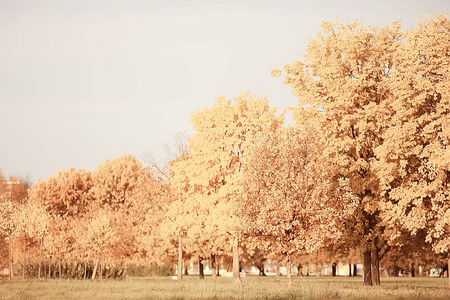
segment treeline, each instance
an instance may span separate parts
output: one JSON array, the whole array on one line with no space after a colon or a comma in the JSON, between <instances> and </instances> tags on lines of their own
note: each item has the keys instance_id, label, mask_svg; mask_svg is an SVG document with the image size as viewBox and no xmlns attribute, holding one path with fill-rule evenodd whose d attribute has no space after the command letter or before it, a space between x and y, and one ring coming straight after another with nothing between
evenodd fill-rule
<instances>
[{"instance_id":1,"label":"treeline","mask_svg":"<svg viewBox=\"0 0 450 300\"><path fill-rule=\"evenodd\" d=\"M291 286L291 266L310 263L364 263L364 285L379 285L381 272L394 273L399 267L412 271L450 264L450 117L450 22L446 14L423 20L413 29L402 31L398 21L387 27L365 28L362 23L323 23L321 32L310 42L302 59L272 73L284 79L284 84L289 85L299 100L298 106L290 109L296 125L289 126L284 123L285 110L278 114L265 97L258 97L245 93L230 99L218 98L215 105L190 115L196 134L178 144L178 153L164 166L143 167L134 157L126 156L107 161L91 173L81 170L60 171L56 176L38 182L31 187L26 201L17 201L2 192L2 231L6 244L22 241L24 262L28 248L37 256L51 258L54 267L69 259L78 259L93 267L91 278L103 274L113 264L124 266L130 262L178 264L178 279L182 280L183 261L191 260L210 263L214 277L220 265L233 269L235 283L240 283L240 269L245 261L259 267L269 258L284 260Z\"/></svg>"}]
</instances>

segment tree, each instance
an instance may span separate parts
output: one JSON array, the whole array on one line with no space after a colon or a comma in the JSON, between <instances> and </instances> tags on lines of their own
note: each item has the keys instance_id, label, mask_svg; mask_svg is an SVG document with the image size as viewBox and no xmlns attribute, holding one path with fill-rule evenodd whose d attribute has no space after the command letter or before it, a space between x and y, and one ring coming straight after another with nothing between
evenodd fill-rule
<instances>
[{"instance_id":1,"label":"tree","mask_svg":"<svg viewBox=\"0 0 450 300\"><path fill-rule=\"evenodd\" d=\"M55 259L58 264L58 270L59 279L62 279L62 261L73 253L75 242L76 235L74 229L76 220L73 218L62 217L59 215L55 215L51 214L50 216L49 227L47 236L46 241L43 245L43 250L50 258L48 277L51 278L52 266L52 259Z\"/></svg>"},{"instance_id":2,"label":"tree","mask_svg":"<svg viewBox=\"0 0 450 300\"><path fill-rule=\"evenodd\" d=\"M397 232L391 236L395 238L405 229L413 236L425 229L427 242L431 243L436 253L446 253L450 264L450 196L449 192L450 172L450 123L449 119L450 107L450 76L449 72L450 58L450 21L447 15L439 15L435 19L429 18L423 20L417 27L406 32L394 63L396 67L392 74L393 96L386 109L392 112L389 121L389 126L383 133L382 138L385 142L376 149L375 154L379 160L377 167L382 175L380 184L387 200L383 205L384 217L393 228L397 228Z\"/></svg>"},{"instance_id":3,"label":"tree","mask_svg":"<svg viewBox=\"0 0 450 300\"><path fill-rule=\"evenodd\" d=\"M57 257L59 269L59 274L61 279L61 260L74 251L75 235L74 227L80 219L89 212L93 200L91 192L93 185L91 174L83 169L69 168L71 169L58 171L57 175L48 178L44 180L39 180L30 188L29 195L29 202L45 208L47 213L51 215L47 232L49 237L44 244L40 241L44 251L52 258ZM51 264L48 269L51 270Z\"/></svg>"},{"instance_id":4,"label":"tree","mask_svg":"<svg viewBox=\"0 0 450 300\"><path fill-rule=\"evenodd\" d=\"M112 257L120 258L131 260L145 254L143 253L145 246L140 245L139 236L136 232L141 225L145 220L147 215L151 215L162 203L158 203L164 198L157 196L162 193L163 187L154 175L153 171L148 168L143 168L142 164L133 156L129 155L125 155L103 162L92 174L93 186L91 190L91 196L93 197L92 206L89 211L93 216L102 210L106 209L111 211L111 217L114 221L114 225L115 233L120 243L115 246L113 250ZM137 232L149 232L145 230Z\"/></svg>"},{"instance_id":5,"label":"tree","mask_svg":"<svg viewBox=\"0 0 450 300\"><path fill-rule=\"evenodd\" d=\"M39 239L40 245L40 255L38 275L40 279L42 259L42 241L48 230L50 216L44 207L39 203L35 201L30 201L25 199L25 203L15 210L14 215L15 222L17 227L14 233L17 237L22 237L24 242L24 255L22 275L25 279L25 275L27 264L27 259L26 255L27 245L27 239L31 238L35 238Z\"/></svg>"},{"instance_id":6,"label":"tree","mask_svg":"<svg viewBox=\"0 0 450 300\"><path fill-rule=\"evenodd\" d=\"M211 240L211 236L231 235L233 246L233 270L235 283L240 283L238 250L239 246L239 221L233 213L237 199L242 196L238 180L243 169L243 158L253 151L255 138L263 132L273 131L281 125L283 117L275 118L275 110L270 107L265 97L258 98L247 93L236 96L233 100L228 100L224 97L218 98L214 106L197 112L191 116L191 121L197 133L189 140L190 153L188 159L175 163L171 167L173 186L176 186L178 191L182 192L186 207L196 209L184 211L185 221L196 221L192 224L184 227L191 228L195 224L201 236L207 236L203 241ZM193 220L192 215L198 216Z\"/></svg>"},{"instance_id":7,"label":"tree","mask_svg":"<svg viewBox=\"0 0 450 300\"><path fill-rule=\"evenodd\" d=\"M96 264L92 275L92 279L95 279L97 269L100 264L99 276L101 280L104 266L104 258L106 254L111 251L117 237L114 229L111 224L110 215L110 211L104 210L100 211L92 218L87 227L87 242L90 247L91 251L98 256L98 260Z\"/></svg>"},{"instance_id":8,"label":"tree","mask_svg":"<svg viewBox=\"0 0 450 300\"><path fill-rule=\"evenodd\" d=\"M15 214L18 209L19 205L4 194L0 194L0 210L1 214L0 223L0 234L7 236L8 241L9 271L9 278L12 279L14 275L13 271L12 256L12 250L11 248L12 238L15 234L17 227L17 221L15 217Z\"/></svg>"},{"instance_id":9,"label":"tree","mask_svg":"<svg viewBox=\"0 0 450 300\"><path fill-rule=\"evenodd\" d=\"M4 224L0 226L0 246L4 241L8 245L5 253L0 253L0 264L3 264L3 260L6 253L8 262L9 273L10 279L14 275L13 271L12 238L17 228L17 222L14 220L16 211L23 203L28 194L29 184L27 180L12 176L5 178L0 168L0 205L2 209L0 211L0 223Z\"/></svg>"},{"instance_id":10,"label":"tree","mask_svg":"<svg viewBox=\"0 0 450 300\"><path fill-rule=\"evenodd\" d=\"M288 286L292 287L291 268L291 256L305 250L310 253L333 243L339 239L343 226L344 219L351 215L355 205L354 198L351 193L348 184L348 180L340 179L337 186L333 180L334 165L331 161L322 155L325 144L308 129L298 130L294 128L283 129L261 140L257 151L253 154L245 165L244 177L245 195L240 206L240 215L244 224L244 232L249 236L255 238L263 249L286 257L287 264Z\"/></svg>"},{"instance_id":11,"label":"tree","mask_svg":"<svg viewBox=\"0 0 450 300\"><path fill-rule=\"evenodd\" d=\"M92 174L93 185L92 194L95 199L98 206L101 207L109 207L113 210L125 209L130 207L136 199L136 190L142 183L145 178L145 173L141 163L134 157L130 155L124 155L111 160L107 160L97 167L97 168Z\"/></svg>"},{"instance_id":12,"label":"tree","mask_svg":"<svg viewBox=\"0 0 450 300\"><path fill-rule=\"evenodd\" d=\"M48 212L53 215L59 215L65 218L80 215L86 213L92 200L89 193L92 186L91 174L83 169L70 168L69 170L62 170L58 171L57 175L48 178L44 180L39 180L30 188L29 199L32 201L36 201L46 207Z\"/></svg>"},{"instance_id":13,"label":"tree","mask_svg":"<svg viewBox=\"0 0 450 300\"><path fill-rule=\"evenodd\" d=\"M337 166L337 173L350 180L352 191L360 200L360 206L356 211L355 218L360 227L354 234L359 236L359 243L364 255L364 285L379 285L379 249L385 242L379 204L383 201L379 184L380 177L385 175L377 172L375 151L384 141L383 135L387 128L393 112L388 105L393 99L393 70L398 53L397 49L402 45L400 26L396 21L389 27L381 27L365 28L361 22L343 24L322 22L322 32L318 33L317 38L310 41L303 59L284 67L284 83L291 86L299 101L299 106L294 112L295 121L300 124L308 123L316 126L319 135L328 142L324 155L332 158ZM273 75L282 75L281 71L274 70Z\"/></svg>"}]
</instances>

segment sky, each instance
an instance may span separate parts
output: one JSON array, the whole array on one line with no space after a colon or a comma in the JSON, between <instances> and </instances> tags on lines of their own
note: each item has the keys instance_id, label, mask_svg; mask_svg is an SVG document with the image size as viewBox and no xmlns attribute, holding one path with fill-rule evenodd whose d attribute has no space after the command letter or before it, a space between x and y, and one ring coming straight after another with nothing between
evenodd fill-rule
<instances>
[{"instance_id":1,"label":"sky","mask_svg":"<svg viewBox=\"0 0 450 300\"><path fill-rule=\"evenodd\" d=\"M327 0L296 1L232 0L173 1L167 0L128 1L108 0L45 1L0 0L0 167L5 177L14 176L26 178L32 182L54 176L60 169L81 168L91 171L106 160L126 154L133 155L145 164L148 152L161 162L167 159L166 146L173 147L177 135L194 135L189 116L198 110L213 106L216 98L223 95L229 98L246 91L258 96L266 95L271 105L280 111L288 106L296 106L297 102L289 87L282 84L282 79L271 77L271 69L296 61L306 50L309 39L319 32L321 21L353 21L362 18L368 26L386 26L399 19L403 29L412 28L426 14L449 12L450 0L354 0L349 1Z\"/></svg>"}]
</instances>

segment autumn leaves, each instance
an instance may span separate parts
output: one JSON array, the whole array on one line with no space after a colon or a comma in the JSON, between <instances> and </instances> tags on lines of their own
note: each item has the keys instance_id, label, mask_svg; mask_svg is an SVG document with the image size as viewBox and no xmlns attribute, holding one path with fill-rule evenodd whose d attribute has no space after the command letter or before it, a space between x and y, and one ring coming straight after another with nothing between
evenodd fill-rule
<instances>
[{"instance_id":1,"label":"autumn leaves","mask_svg":"<svg viewBox=\"0 0 450 300\"><path fill-rule=\"evenodd\" d=\"M295 254L310 253L327 246L337 241L342 233L344 220L353 213L356 201L349 188L348 180L341 178L334 178L334 163L323 155L325 145L310 128L281 128L275 132L266 136L260 140L256 151L246 164L243 185L243 200L239 207L240 215L244 222L243 234L259 247L269 252L286 257L289 285L292 285L291 272L291 256Z\"/></svg>"},{"instance_id":2,"label":"autumn leaves","mask_svg":"<svg viewBox=\"0 0 450 300\"><path fill-rule=\"evenodd\" d=\"M365 28L361 22L351 24L323 23L321 32L310 44L302 60L288 65L282 71L273 71L277 75L285 77L284 83L292 87L294 94L299 98L299 106L294 113L297 123L313 124L328 143L327 155L333 158L337 166L336 172L350 180L352 191L360 200L359 216L354 220L365 225L360 234L360 245L364 254L365 268L365 285L379 284L378 250L392 243L399 243L402 234L413 235L424 230L428 242L432 243L436 252L449 253L449 202L448 185L450 178L448 159L449 136L447 127L450 109L449 80L450 22L447 15L440 15L434 19L428 18L419 23L417 28L403 32L396 21L389 27ZM383 233L389 228L390 235Z\"/></svg>"},{"instance_id":3,"label":"autumn leaves","mask_svg":"<svg viewBox=\"0 0 450 300\"><path fill-rule=\"evenodd\" d=\"M233 252L235 281L239 283L239 246L244 244L250 249L258 248L274 255L283 255L289 267L293 254L312 252L334 244L341 253L360 252L364 267L364 284L380 285L380 259L390 250L411 240L431 244L435 252L448 254L450 247L450 117L450 22L445 14L422 22L414 29L403 31L396 21L392 26L367 28L360 22L348 24L323 23L321 32L310 43L302 59L272 73L284 77L285 84L290 86L300 102L293 110L295 126L284 126L284 113L278 115L266 98L253 96L249 93L240 94L232 99L218 98L214 105L190 115L195 133L168 164L167 181L129 156L107 161L92 173L72 169L37 183L30 190L29 203L39 203L53 216L47 231L38 237L46 240L44 250L60 261L74 256L96 262L91 277L109 261L173 261L179 256L178 274L181 280L182 260L191 258L200 263L205 260L221 262ZM1 200L3 220L8 220L17 209ZM9 237L14 229L8 221L1 221L2 232ZM410 248L417 253L424 246Z\"/></svg>"},{"instance_id":4,"label":"autumn leaves","mask_svg":"<svg viewBox=\"0 0 450 300\"><path fill-rule=\"evenodd\" d=\"M290 128L283 126L283 114L277 117L265 98L258 98L247 93L239 95L232 100L219 98L214 106L192 115L192 122L197 132L189 142L190 152L172 163L170 181L183 205L174 202L177 208L177 222L172 223L175 232L182 234L189 243L200 244L203 258L223 254L223 244L216 244L221 235L223 240L230 239L235 253L238 239L250 247L258 247L273 254L284 255L289 261L290 255L305 251L310 252L330 244L339 238L345 218L351 214L356 203L346 179L335 177L335 163L323 155L325 143L311 127Z\"/></svg>"}]
</instances>

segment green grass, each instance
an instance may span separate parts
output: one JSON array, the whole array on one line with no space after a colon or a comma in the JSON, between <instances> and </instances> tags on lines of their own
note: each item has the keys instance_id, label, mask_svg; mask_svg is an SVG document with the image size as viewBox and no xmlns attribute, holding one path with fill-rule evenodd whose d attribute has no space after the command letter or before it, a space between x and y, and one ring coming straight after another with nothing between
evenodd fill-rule
<instances>
[{"instance_id":1,"label":"green grass","mask_svg":"<svg viewBox=\"0 0 450 300\"><path fill-rule=\"evenodd\" d=\"M382 285L378 287L364 287L361 278L329 277L312 277L294 278L294 287L289 290L285 277L246 277L240 286L234 285L231 278L218 278L214 280L208 277L203 280L190 276L184 278L184 282L180 284L175 281L165 277L137 278L130 278L120 281L109 280L97 281L67 280L0 280L0 299L4 300L13 299L330 299L409 299L450 299L450 290L447 278L382 278Z\"/></svg>"}]
</instances>

